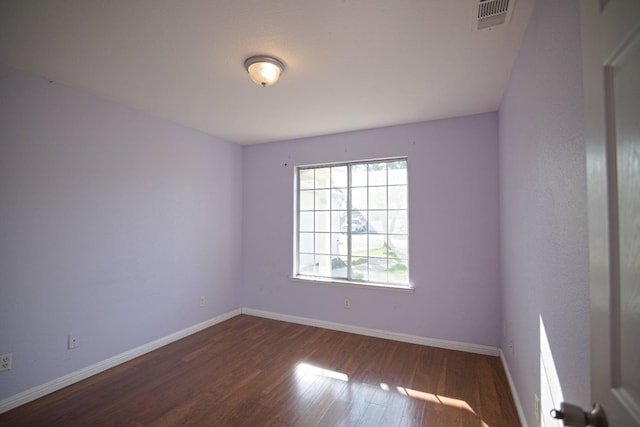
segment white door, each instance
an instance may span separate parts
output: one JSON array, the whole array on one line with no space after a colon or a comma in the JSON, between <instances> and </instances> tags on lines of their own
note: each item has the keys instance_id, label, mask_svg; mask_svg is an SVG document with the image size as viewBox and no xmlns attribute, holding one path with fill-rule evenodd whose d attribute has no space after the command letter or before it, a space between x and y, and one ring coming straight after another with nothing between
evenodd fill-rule
<instances>
[{"instance_id":1,"label":"white door","mask_svg":"<svg viewBox=\"0 0 640 427\"><path fill-rule=\"evenodd\" d=\"M640 0L581 0L581 21L582 31L585 99L585 135L587 143L587 168L589 211L590 288L591 304L591 368L592 400L602 405L606 412L610 427L624 427L640 426Z\"/></svg>"}]
</instances>

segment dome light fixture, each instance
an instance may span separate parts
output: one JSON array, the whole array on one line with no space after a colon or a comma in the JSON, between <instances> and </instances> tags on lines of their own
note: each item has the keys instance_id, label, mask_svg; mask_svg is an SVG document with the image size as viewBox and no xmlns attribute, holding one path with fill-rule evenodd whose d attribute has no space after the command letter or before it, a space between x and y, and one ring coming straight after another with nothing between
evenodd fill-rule
<instances>
[{"instance_id":1,"label":"dome light fixture","mask_svg":"<svg viewBox=\"0 0 640 427\"><path fill-rule=\"evenodd\" d=\"M261 55L263 56L253 56L245 60L244 65L252 81L258 85L264 87L269 86L276 83L284 69L284 64L278 59L268 56Z\"/></svg>"}]
</instances>

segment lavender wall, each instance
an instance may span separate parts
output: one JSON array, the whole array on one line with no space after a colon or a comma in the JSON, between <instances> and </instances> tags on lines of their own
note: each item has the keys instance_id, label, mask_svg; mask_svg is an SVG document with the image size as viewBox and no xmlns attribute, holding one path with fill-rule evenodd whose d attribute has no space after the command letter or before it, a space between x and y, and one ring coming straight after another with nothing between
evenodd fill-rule
<instances>
[{"instance_id":1,"label":"lavender wall","mask_svg":"<svg viewBox=\"0 0 640 427\"><path fill-rule=\"evenodd\" d=\"M497 116L493 113L453 119L243 147L244 186L243 235L243 305L252 308L421 336L495 346L499 345L500 325ZM414 292L333 285L288 279L292 273L294 166L339 161L383 158L391 156L409 156L410 279L415 287ZM349 311L342 307L345 296L352 299L352 307Z\"/></svg>"},{"instance_id":2,"label":"lavender wall","mask_svg":"<svg viewBox=\"0 0 640 427\"><path fill-rule=\"evenodd\" d=\"M534 424L533 393L540 394L540 317L543 321L565 399L589 406L589 334L586 205L578 1L538 1L499 113L488 114L268 144L240 147L47 80L0 66L0 325L0 353L13 352L13 370L1 373L0 400L240 306L434 338L503 347L530 426ZM411 280L416 289L412 292L296 281L287 277L292 273L294 165L389 157L409 156ZM67 334L78 335L80 348L66 350ZM343 298L351 297L353 308L342 309ZM207 306L198 308L199 296L207 297ZM501 318L507 333L501 338Z\"/></svg>"},{"instance_id":3,"label":"lavender wall","mask_svg":"<svg viewBox=\"0 0 640 427\"><path fill-rule=\"evenodd\" d=\"M0 73L0 217L0 353L13 352L13 369L0 374L0 399L12 395L208 319L239 306L241 234L242 148L85 93L1 66ZM67 350L67 335L73 333L79 338L80 348ZM203 309L198 306L199 296L206 296L207 304Z\"/></svg>"},{"instance_id":4,"label":"lavender wall","mask_svg":"<svg viewBox=\"0 0 640 427\"><path fill-rule=\"evenodd\" d=\"M500 157L502 308L508 334L501 342L530 426L537 425L533 409L534 392L540 395L540 317L544 324L565 400L589 406L589 311L585 152L582 130L583 105L578 1L538 0L499 112Z\"/></svg>"}]
</instances>

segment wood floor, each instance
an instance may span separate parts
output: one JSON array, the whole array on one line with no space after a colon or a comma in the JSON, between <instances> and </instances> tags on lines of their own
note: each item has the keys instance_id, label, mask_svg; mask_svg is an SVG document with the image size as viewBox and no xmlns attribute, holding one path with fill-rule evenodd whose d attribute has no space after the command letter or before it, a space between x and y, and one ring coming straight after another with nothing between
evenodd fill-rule
<instances>
[{"instance_id":1,"label":"wood floor","mask_svg":"<svg viewBox=\"0 0 640 427\"><path fill-rule=\"evenodd\" d=\"M54 393L0 415L0 426L341 426L519 426L516 410L499 358L403 343L249 316L241 315Z\"/></svg>"}]
</instances>

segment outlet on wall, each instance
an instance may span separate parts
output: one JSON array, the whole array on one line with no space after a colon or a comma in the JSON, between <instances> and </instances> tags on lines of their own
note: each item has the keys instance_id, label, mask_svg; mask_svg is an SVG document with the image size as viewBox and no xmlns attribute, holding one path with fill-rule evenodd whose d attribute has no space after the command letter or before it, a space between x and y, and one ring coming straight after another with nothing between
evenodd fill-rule
<instances>
[{"instance_id":1,"label":"outlet on wall","mask_svg":"<svg viewBox=\"0 0 640 427\"><path fill-rule=\"evenodd\" d=\"M78 347L79 347L79 343L78 338L74 335L69 335L68 338L68 349L74 349Z\"/></svg>"},{"instance_id":2,"label":"outlet on wall","mask_svg":"<svg viewBox=\"0 0 640 427\"><path fill-rule=\"evenodd\" d=\"M12 353L7 353L9 354L0 355L0 371L3 371L11 369L12 359Z\"/></svg>"},{"instance_id":3,"label":"outlet on wall","mask_svg":"<svg viewBox=\"0 0 640 427\"><path fill-rule=\"evenodd\" d=\"M350 309L351 307L351 302L350 298L345 298L344 301L344 308L346 309Z\"/></svg>"},{"instance_id":4,"label":"outlet on wall","mask_svg":"<svg viewBox=\"0 0 640 427\"><path fill-rule=\"evenodd\" d=\"M201 296L199 300L199 305L200 307L204 307L206 303L205 297L203 296Z\"/></svg>"}]
</instances>

